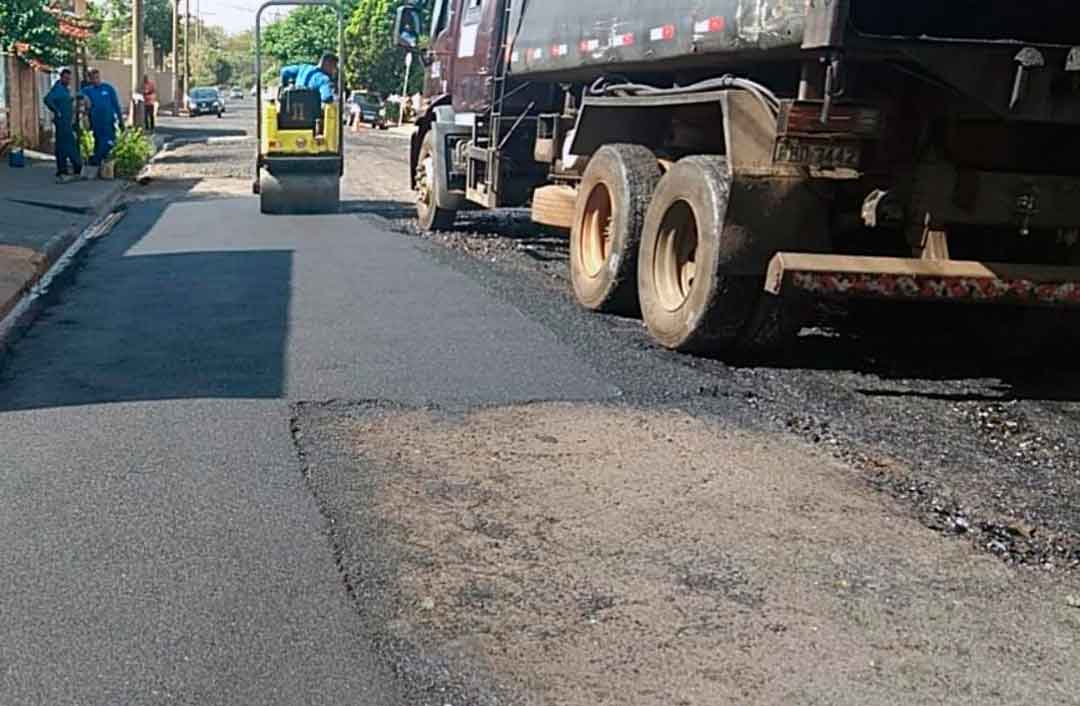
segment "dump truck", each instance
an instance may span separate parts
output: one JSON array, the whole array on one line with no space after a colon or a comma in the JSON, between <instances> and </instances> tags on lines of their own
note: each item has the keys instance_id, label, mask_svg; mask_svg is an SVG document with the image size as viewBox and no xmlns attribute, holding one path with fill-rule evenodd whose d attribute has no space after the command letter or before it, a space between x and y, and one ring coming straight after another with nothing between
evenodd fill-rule
<instances>
[{"instance_id":1,"label":"dump truck","mask_svg":"<svg viewBox=\"0 0 1080 706\"><path fill-rule=\"evenodd\" d=\"M588 309L640 316L661 345L682 351L747 352L779 345L799 329L801 307L784 305L802 295L1053 308L1080 305L1080 3L1046 0L589 0L436 0L431 5L399 7L395 30L399 45L417 53L425 66L424 104L411 139L410 163L420 225L427 229L449 228L460 210L528 206L535 221L570 231L570 278L576 300Z\"/></svg>"}]
</instances>

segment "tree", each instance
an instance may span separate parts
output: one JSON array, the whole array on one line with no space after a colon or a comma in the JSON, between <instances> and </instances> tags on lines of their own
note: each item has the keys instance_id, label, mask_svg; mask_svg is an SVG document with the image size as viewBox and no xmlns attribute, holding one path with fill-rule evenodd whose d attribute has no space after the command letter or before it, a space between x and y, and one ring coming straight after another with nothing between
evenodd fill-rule
<instances>
[{"instance_id":1,"label":"tree","mask_svg":"<svg viewBox=\"0 0 1080 706\"><path fill-rule=\"evenodd\" d=\"M265 55L271 57L280 65L316 62L321 54L326 51L336 51L338 44L337 17L331 8L324 7L300 7L267 27L262 36L262 50Z\"/></svg>"},{"instance_id":2,"label":"tree","mask_svg":"<svg viewBox=\"0 0 1080 706\"><path fill-rule=\"evenodd\" d=\"M346 41L351 50L346 63L346 75L349 85L377 91L385 95L401 92L403 79L405 51L396 46L393 35L394 17L398 2L394 0L361 0L349 19L346 31ZM423 79L422 71L414 70L410 78L409 93L419 90ZM427 15L423 26L428 27L430 23L430 2L425 7Z\"/></svg>"},{"instance_id":3,"label":"tree","mask_svg":"<svg viewBox=\"0 0 1080 706\"><path fill-rule=\"evenodd\" d=\"M105 11L96 3L89 3L87 9L87 13L90 18L98 22L103 29L93 34L86 41L86 47L87 51L92 58L99 59L107 59L111 54L112 49L110 34L103 28L107 20Z\"/></svg>"},{"instance_id":4,"label":"tree","mask_svg":"<svg viewBox=\"0 0 1080 706\"><path fill-rule=\"evenodd\" d=\"M0 5L0 46L6 51L13 51L52 66L57 66L67 62L70 52L70 42L60 36L58 23L55 17L45 11L45 4L39 0L1 0ZM26 45L17 48L16 45Z\"/></svg>"},{"instance_id":5,"label":"tree","mask_svg":"<svg viewBox=\"0 0 1080 706\"><path fill-rule=\"evenodd\" d=\"M232 82L237 85L244 86L254 85L254 65L253 48L254 44L253 31L247 30L227 37L224 48L224 54L232 68Z\"/></svg>"},{"instance_id":6,"label":"tree","mask_svg":"<svg viewBox=\"0 0 1080 706\"><path fill-rule=\"evenodd\" d=\"M219 53L212 59L211 70L217 85L225 85L229 83L233 75L233 67L230 61L223 54Z\"/></svg>"},{"instance_id":7,"label":"tree","mask_svg":"<svg viewBox=\"0 0 1080 706\"><path fill-rule=\"evenodd\" d=\"M171 51L172 35L172 7L171 0L144 0L143 9L144 34L153 42L155 64L162 67L165 54ZM124 36L123 44L130 48L129 40L132 22L132 0L107 0L105 34Z\"/></svg>"},{"instance_id":8,"label":"tree","mask_svg":"<svg viewBox=\"0 0 1080 706\"><path fill-rule=\"evenodd\" d=\"M154 47L154 55L155 65L160 68L164 65L164 56L171 51L172 37L172 9L170 0L145 0L144 9L144 33L152 40Z\"/></svg>"}]
</instances>

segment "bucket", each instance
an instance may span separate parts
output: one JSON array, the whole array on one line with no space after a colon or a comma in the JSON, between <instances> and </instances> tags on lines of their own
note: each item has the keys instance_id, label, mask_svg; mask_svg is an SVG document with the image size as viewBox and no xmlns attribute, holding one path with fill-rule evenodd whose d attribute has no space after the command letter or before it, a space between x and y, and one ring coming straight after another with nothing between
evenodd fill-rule
<instances>
[{"instance_id":1,"label":"bucket","mask_svg":"<svg viewBox=\"0 0 1080 706\"><path fill-rule=\"evenodd\" d=\"M25 167L25 154L22 148L11 149L8 155L8 161L9 167L16 168L21 168Z\"/></svg>"}]
</instances>

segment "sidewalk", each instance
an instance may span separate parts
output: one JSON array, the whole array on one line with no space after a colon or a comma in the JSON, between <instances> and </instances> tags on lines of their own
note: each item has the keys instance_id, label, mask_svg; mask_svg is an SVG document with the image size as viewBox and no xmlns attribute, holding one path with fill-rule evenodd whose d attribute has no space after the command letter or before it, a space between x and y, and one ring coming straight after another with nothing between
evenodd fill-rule
<instances>
[{"instance_id":1,"label":"sidewalk","mask_svg":"<svg viewBox=\"0 0 1080 706\"><path fill-rule=\"evenodd\" d=\"M110 209L128 182L124 180L75 182L67 184L55 184L55 164L50 160L28 159L26 168L9 168L6 163L0 164L0 319L11 310L25 291L44 273L90 223Z\"/></svg>"}]
</instances>

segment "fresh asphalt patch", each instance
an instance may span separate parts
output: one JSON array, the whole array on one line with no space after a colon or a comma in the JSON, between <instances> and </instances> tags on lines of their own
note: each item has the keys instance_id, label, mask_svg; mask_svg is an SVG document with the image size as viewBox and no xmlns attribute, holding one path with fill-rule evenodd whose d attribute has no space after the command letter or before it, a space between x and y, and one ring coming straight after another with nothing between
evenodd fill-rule
<instances>
[{"instance_id":1,"label":"fresh asphalt patch","mask_svg":"<svg viewBox=\"0 0 1080 706\"><path fill-rule=\"evenodd\" d=\"M411 704L665 704L1072 703L1080 678L1072 667L1080 657L1073 638L1080 627L1080 600L1052 576L1023 576L963 543L946 542L871 489L832 455L787 433L755 431L687 408L585 403L420 408L380 402L354 403L298 404L292 427L306 479L324 514L338 567L359 614L406 687Z\"/></svg>"}]
</instances>

